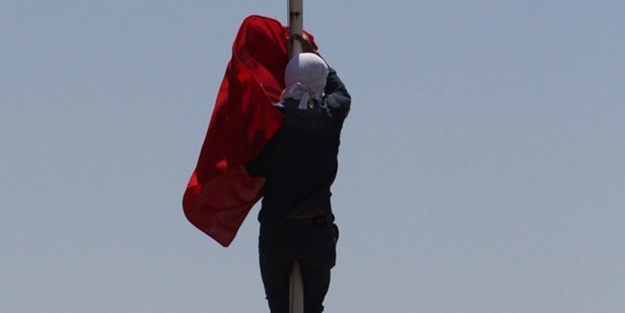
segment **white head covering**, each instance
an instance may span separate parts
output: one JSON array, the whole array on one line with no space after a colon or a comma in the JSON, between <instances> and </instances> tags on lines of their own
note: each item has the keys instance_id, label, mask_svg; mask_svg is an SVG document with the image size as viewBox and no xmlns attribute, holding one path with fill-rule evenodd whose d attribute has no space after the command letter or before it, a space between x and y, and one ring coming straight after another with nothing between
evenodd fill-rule
<instances>
[{"instance_id":1,"label":"white head covering","mask_svg":"<svg viewBox=\"0 0 625 313\"><path fill-rule=\"evenodd\" d=\"M286 67L285 74L285 83L286 87L282 93L280 99L282 101L290 99L300 100L299 109L305 109L313 104L308 102L312 99L322 99L327 77L329 71L326 62L320 57L313 53L300 53L291 58Z\"/></svg>"}]
</instances>

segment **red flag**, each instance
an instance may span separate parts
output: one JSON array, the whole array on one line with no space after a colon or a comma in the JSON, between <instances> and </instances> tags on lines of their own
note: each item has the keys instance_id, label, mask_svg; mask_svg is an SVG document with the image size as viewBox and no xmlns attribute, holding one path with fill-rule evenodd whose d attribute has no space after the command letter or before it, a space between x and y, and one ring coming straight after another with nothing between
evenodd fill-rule
<instances>
[{"instance_id":1,"label":"red flag","mask_svg":"<svg viewBox=\"0 0 625 313\"><path fill-rule=\"evenodd\" d=\"M230 245L238 230L254 204L261 198L264 179L249 176L242 166L258 155L282 124L282 115L272 104L277 102L284 87L284 70L288 61L286 41L289 30L274 19L254 15L248 17L243 21L233 45L233 53L217 96L216 102L196 168L190 179L183 197L183 209L187 218L192 224L224 246ZM313 37L308 33L309 38L314 45Z\"/></svg>"}]
</instances>

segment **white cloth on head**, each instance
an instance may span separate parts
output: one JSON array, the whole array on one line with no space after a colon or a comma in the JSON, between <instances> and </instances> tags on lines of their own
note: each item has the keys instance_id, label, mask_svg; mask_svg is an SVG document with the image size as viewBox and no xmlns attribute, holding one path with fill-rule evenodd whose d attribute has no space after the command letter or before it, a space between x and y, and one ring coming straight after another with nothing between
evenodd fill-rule
<instances>
[{"instance_id":1,"label":"white cloth on head","mask_svg":"<svg viewBox=\"0 0 625 313\"><path fill-rule=\"evenodd\" d=\"M280 98L281 101L288 99L300 100L299 109L306 109L312 106L312 99L320 100L323 95L329 70L325 61L320 57L313 53L300 53L291 58L286 67L285 74L285 83L286 87L283 91Z\"/></svg>"}]
</instances>

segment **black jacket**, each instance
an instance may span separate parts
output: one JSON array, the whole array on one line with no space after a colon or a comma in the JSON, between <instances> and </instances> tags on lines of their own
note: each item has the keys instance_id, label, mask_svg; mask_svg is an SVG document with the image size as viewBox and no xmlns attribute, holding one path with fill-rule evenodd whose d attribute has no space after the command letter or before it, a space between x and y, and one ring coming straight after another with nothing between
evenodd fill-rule
<instances>
[{"instance_id":1,"label":"black jacket","mask_svg":"<svg viewBox=\"0 0 625 313\"><path fill-rule=\"evenodd\" d=\"M263 192L262 206L258 217L261 227L277 227L300 210L318 207L324 208L333 219L330 199L331 195L330 189L338 170L338 156L341 128L350 108L351 97L334 69L330 68L325 89L325 95L321 101L315 101L314 106L308 109L298 109L299 100L289 99L277 107L284 117L282 125L258 157L246 165L247 171L253 176L263 176L266 180Z\"/></svg>"}]
</instances>

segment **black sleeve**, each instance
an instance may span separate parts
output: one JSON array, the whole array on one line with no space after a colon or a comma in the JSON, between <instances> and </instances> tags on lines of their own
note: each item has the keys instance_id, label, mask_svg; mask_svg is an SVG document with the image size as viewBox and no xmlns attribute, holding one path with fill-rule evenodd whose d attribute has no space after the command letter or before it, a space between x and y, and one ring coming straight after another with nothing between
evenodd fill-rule
<instances>
[{"instance_id":1,"label":"black sleeve","mask_svg":"<svg viewBox=\"0 0 625 313\"><path fill-rule=\"evenodd\" d=\"M255 177L264 177L265 175L264 164L263 166L262 152L261 154L249 162L245 164L244 163L244 167L250 176Z\"/></svg>"},{"instance_id":2,"label":"black sleeve","mask_svg":"<svg viewBox=\"0 0 625 313\"><path fill-rule=\"evenodd\" d=\"M342 81L338 76L336 70L333 68L329 67L329 72L326 83L325 92L325 101L327 106L334 110L342 111L346 116L349 111L351 103L351 97Z\"/></svg>"}]
</instances>

